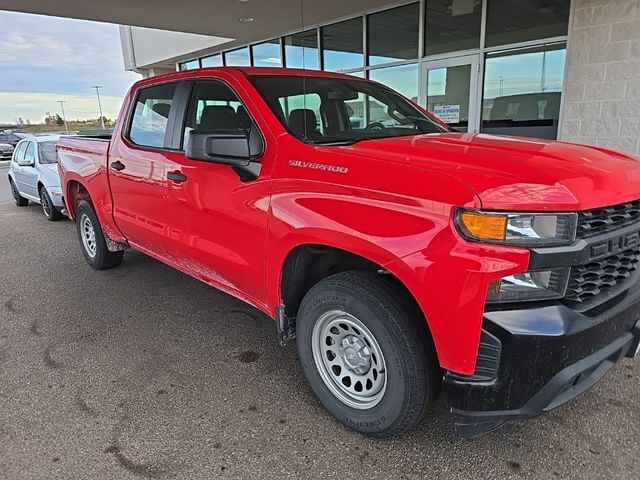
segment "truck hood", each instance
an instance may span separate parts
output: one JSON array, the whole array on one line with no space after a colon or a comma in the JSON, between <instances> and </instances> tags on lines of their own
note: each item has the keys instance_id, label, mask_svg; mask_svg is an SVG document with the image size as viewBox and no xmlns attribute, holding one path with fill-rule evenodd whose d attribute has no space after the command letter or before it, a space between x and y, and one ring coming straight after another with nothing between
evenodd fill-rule
<instances>
[{"instance_id":1,"label":"truck hood","mask_svg":"<svg viewBox=\"0 0 640 480\"><path fill-rule=\"evenodd\" d=\"M484 209L517 210L583 210L640 199L640 160L632 156L601 148L539 139L473 134L443 133L362 141L345 148L357 155L388 162L398 163L455 177L464 182L478 195Z\"/></svg>"}]
</instances>

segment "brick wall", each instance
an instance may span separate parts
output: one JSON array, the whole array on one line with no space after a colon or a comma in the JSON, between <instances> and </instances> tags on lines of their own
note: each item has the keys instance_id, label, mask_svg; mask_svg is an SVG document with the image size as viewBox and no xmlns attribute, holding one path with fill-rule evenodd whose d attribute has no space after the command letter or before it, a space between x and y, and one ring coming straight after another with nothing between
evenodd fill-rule
<instances>
[{"instance_id":1,"label":"brick wall","mask_svg":"<svg viewBox=\"0 0 640 480\"><path fill-rule=\"evenodd\" d=\"M573 12L573 24L570 28L567 60L568 68L564 96L564 114L561 129L561 140L598 145L640 155L640 0L574 0L572 4Z\"/></svg>"}]
</instances>

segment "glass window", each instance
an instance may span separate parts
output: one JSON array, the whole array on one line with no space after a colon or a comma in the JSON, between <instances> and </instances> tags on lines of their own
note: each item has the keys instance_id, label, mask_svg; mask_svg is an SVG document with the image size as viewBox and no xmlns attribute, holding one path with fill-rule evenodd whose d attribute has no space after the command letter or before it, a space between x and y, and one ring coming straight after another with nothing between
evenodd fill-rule
<instances>
[{"instance_id":1,"label":"glass window","mask_svg":"<svg viewBox=\"0 0 640 480\"><path fill-rule=\"evenodd\" d=\"M418 52L419 8L419 4L415 3L374 14L368 16L368 64L372 65L417 58Z\"/></svg>"},{"instance_id":2,"label":"glass window","mask_svg":"<svg viewBox=\"0 0 640 480\"><path fill-rule=\"evenodd\" d=\"M209 132L221 129L227 130L244 129L250 129L254 125L247 111L235 93L229 86L222 82L214 80L203 80L195 83L188 107L185 125L184 142L188 140L189 133L193 130Z\"/></svg>"},{"instance_id":3,"label":"glass window","mask_svg":"<svg viewBox=\"0 0 640 480\"><path fill-rule=\"evenodd\" d=\"M38 142L38 155L40 164L57 164L56 147L56 142L52 141L48 141L44 142Z\"/></svg>"},{"instance_id":4,"label":"glass window","mask_svg":"<svg viewBox=\"0 0 640 480\"><path fill-rule=\"evenodd\" d=\"M27 146L25 152L24 159L30 161L32 164L35 163L35 151L34 142L29 141L31 142L27 142Z\"/></svg>"},{"instance_id":5,"label":"glass window","mask_svg":"<svg viewBox=\"0 0 640 480\"><path fill-rule=\"evenodd\" d=\"M425 55L431 55L475 48L479 48L480 44L481 19L482 15L482 0L427 0L426 6L425 49Z\"/></svg>"},{"instance_id":6,"label":"glass window","mask_svg":"<svg viewBox=\"0 0 640 480\"><path fill-rule=\"evenodd\" d=\"M141 89L137 98L129 133L129 139L137 145L163 148L167 124L173 97L177 84L171 83Z\"/></svg>"},{"instance_id":7,"label":"glass window","mask_svg":"<svg viewBox=\"0 0 640 480\"><path fill-rule=\"evenodd\" d=\"M486 38L486 46L493 46L567 35L570 6L570 0L550 0L531 2L523 2L519 0L489 0L488 7Z\"/></svg>"},{"instance_id":8,"label":"glass window","mask_svg":"<svg viewBox=\"0 0 640 480\"><path fill-rule=\"evenodd\" d=\"M285 59L285 65L289 68L301 68L318 70L320 68L319 63L318 47L317 32L315 28L304 32L284 37Z\"/></svg>"},{"instance_id":9,"label":"glass window","mask_svg":"<svg viewBox=\"0 0 640 480\"><path fill-rule=\"evenodd\" d=\"M273 40L252 46L253 62L253 66L270 67L282 67L281 50L280 43L278 39Z\"/></svg>"},{"instance_id":10,"label":"glass window","mask_svg":"<svg viewBox=\"0 0 640 480\"><path fill-rule=\"evenodd\" d=\"M23 158L24 152L26 145L28 142L24 141L26 142L19 143L13 154L13 160L14 162L18 162L18 160Z\"/></svg>"},{"instance_id":11,"label":"glass window","mask_svg":"<svg viewBox=\"0 0 640 480\"><path fill-rule=\"evenodd\" d=\"M470 64L430 69L427 73L427 109L444 121L451 127L460 131L466 131L469 123L470 97L471 73L472 68Z\"/></svg>"},{"instance_id":12,"label":"glass window","mask_svg":"<svg viewBox=\"0 0 640 480\"><path fill-rule=\"evenodd\" d=\"M227 52L224 53L226 66L250 66L249 47L244 47L238 49Z\"/></svg>"},{"instance_id":13,"label":"glass window","mask_svg":"<svg viewBox=\"0 0 640 480\"><path fill-rule=\"evenodd\" d=\"M486 132L556 139L557 135L561 92L563 81L566 51L563 45L545 46L486 55L482 119L482 130Z\"/></svg>"},{"instance_id":14,"label":"glass window","mask_svg":"<svg viewBox=\"0 0 640 480\"><path fill-rule=\"evenodd\" d=\"M181 71L182 70L187 70L196 69L200 67L198 59L197 59L186 62L184 62L179 65Z\"/></svg>"},{"instance_id":15,"label":"glass window","mask_svg":"<svg viewBox=\"0 0 640 480\"><path fill-rule=\"evenodd\" d=\"M201 63L202 67L216 67L223 66L222 54L219 53L217 54L206 57L201 58Z\"/></svg>"},{"instance_id":16,"label":"glass window","mask_svg":"<svg viewBox=\"0 0 640 480\"><path fill-rule=\"evenodd\" d=\"M402 94L406 97L417 103L418 101L418 64L413 64L409 65L405 65L369 70L369 79L379 82L389 87Z\"/></svg>"},{"instance_id":17,"label":"glass window","mask_svg":"<svg viewBox=\"0 0 640 480\"><path fill-rule=\"evenodd\" d=\"M353 19L327 26L321 29L322 35L323 69L329 71L339 71L361 67L363 66L363 24L361 16Z\"/></svg>"},{"instance_id":18,"label":"glass window","mask_svg":"<svg viewBox=\"0 0 640 480\"><path fill-rule=\"evenodd\" d=\"M291 134L304 141L317 144L328 144L335 145L350 144L364 140L442 132L443 128L436 124L413 105L401 96L389 89L374 83L353 78L298 77L290 76L261 76L251 77L252 82L270 107Z\"/></svg>"},{"instance_id":19,"label":"glass window","mask_svg":"<svg viewBox=\"0 0 640 480\"><path fill-rule=\"evenodd\" d=\"M304 133L308 136L312 136L314 132L320 135L325 131L322 120L321 103L321 97L316 93L307 93L303 94L279 97L280 107L284 115L287 125L291 125L296 123L295 115L306 115L311 116L312 111L315 124Z\"/></svg>"}]
</instances>

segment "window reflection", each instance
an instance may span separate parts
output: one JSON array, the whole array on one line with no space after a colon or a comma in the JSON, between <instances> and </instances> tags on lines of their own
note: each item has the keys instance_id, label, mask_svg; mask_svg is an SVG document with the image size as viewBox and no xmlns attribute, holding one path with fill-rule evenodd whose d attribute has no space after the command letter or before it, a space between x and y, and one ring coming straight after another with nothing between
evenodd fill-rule
<instances>
[{"instance_id":1,"label":"window reflection","mask_svg":"<svg viewBox=\"0 0 640 480\"><path fill-rule=\"evenodd\" d=\"M480 39L482 8L482 0L427 0L426 6L425 51L425 55L430 55L480 47Z\"/></svg>"},{"instance_id":2,"label":"window reflection","mask_svg":"<svg viewBox=\"0 0 640 480\"><path fill-rule=\"evenodd\" d=\"M570 0L540 0L524 2L520 0L488 0L487 28L486 33L486 46L493 46L554 37L558 36L567 35L570 6Z\"/></svg>"},{"instance_id":3,"label":"window reflection","mask_svg":"<svg viewBox=\"0 0 640 480\"><path fill-rule=\"evenodd\" d=\"M322 28L323 65L325 70L330 71L338 71L356 68L363 66L363 29L362 18L358 17L351 20L346 21L327 26Z\"/></svg>"},{"instance_id":4,"label":"window reflection","mask_svg":"<svg viewBox=\"0 0 640 480\"><path fill-rule=\"evenodd\" d=\"M223 66L222 55L220 54L216 54L211 56L205 57L201 59L201 63L202 67L216 67Z\"/></svg>"},{"instance_id":5,"label":"window reflection","mask_svg":"<svg viewBox=\"0 0 640 480\"><path fill-rule=\"evenodd\" d=\"M253 66L268 67L281 67L282 63L280 43L277 39L252 46L253 62Z\"/></svg>"},{"instance_id":6,"label":"window reflection","mask_svg":"<svg viewBox=\"0 0 640 480\"><path fill-rule=\"evenodd\" d=\"M369 65L373 65L402 60L414 59L418 57L419 4L415 3L374 14L368 16L368 59Z\"/></svg>"},{"instance_id":7,"label":"window reflection","mask_svg":"<svg viewBox=\"0 0 640 480\"><path fill-rule=\"evenodd\" d=\"M418 99L418 64L411 64L370 70L369 75L371 80L381 83L388 86L408 98L417 103Z\"/></svg>"},{"instance_id":8,"label":"window reflection","mask_svg":"<svg viewBox=\"0 0 640 480\"><path fill-rule=\"evenodd\" d=\"M315 29L284 37L285 59L286 68L301 68L319 70L319 64L317 31Z\"/></svg>"},{"instance_id":9,"label":"window reflection","mask_svg":"<svg viewBox=\"0 0 640 480\"><path fill-rule=\"evenodd\" d=\"M249 51L248 47L233 50L225 53L225 64L228 66L250 66L250 62Z\"/></svg>"},{"instance_id":10,"label":"window reflection","mask_svg":"<svg viewBox=\"0 0 640 480\"><path fill-rule=\"evenodd\" d=\"M485 77L482 116L482 128L484 132L547 138L556 138L559 116L561 92L564 76L566 50L564 45L556 45L487 55L485 63Z\"/></svg>"}]
</instances>

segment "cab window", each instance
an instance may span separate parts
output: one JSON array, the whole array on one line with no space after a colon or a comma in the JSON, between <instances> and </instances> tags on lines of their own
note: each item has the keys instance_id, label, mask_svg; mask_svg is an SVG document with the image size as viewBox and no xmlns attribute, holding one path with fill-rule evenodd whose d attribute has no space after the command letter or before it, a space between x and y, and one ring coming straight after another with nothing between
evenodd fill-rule
<instances>
[{"instance_id":1,"label":"cab window","mask_svg":"<svg viewBox=\"0 0 640 480\"><path fill-rule=\"evenodd\" d=\"M245 107L232 89L223 82L215 80L204 80L195 82L188 107L185 125L185 134L182 145L186 144L189 133L194 130L209 132L217 130L250 129L255 126Z\"/></svg>"},{"instance_id":2,"label":"cab window","mask_svg":"<svg viewBox=\"0 0 640 480\"><path fill-rule=\"evenodd\" d=\"M170 83L141 89L136 100L130 127L128 138L137 145L150 147L161 148L165 147L165 137L169 116L176 87L176 83Z\"/></svg>"}]
</instances>

